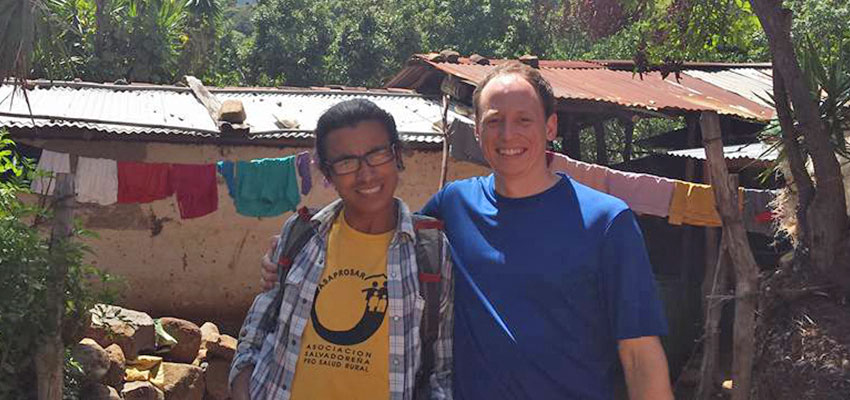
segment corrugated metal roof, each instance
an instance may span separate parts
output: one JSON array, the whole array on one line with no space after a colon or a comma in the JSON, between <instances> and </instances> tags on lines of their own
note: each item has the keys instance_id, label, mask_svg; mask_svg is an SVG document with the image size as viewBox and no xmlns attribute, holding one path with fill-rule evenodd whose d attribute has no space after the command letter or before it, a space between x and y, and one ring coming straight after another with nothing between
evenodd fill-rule
<instances>
[{"instance_id":1,"label":"corrugated metal roof","mask_svg":"<svg viewBox=\"0 0 850 400\"><path fill-rule=\"evenodd\" d=\"M769 144L759 142L737 145L723 146L724 157L728 160L743 159L762 161L775 161L779 155L778 149L774 146ZM689 158L701 160L706 160L706 156L704 148L694 148L691 149L671 151L666 153L673 156Z\"/></svg>"},{"instance_id":2,"label":"corrugated metal roof","mask_svg":"<svg viewBox=\"0 0 850 400\"><path fill-rule=\"evenodd\" d=\"M0 126L24 128L34 127L72 127L109 133L128 134L156 134L201 137L219 137L219 132L206 110L187 88L147 85L114 85L35 82L33 89L27 92L32 115L20 89L12 96L13 85L0 85ZM323 88L287 89L262 88L210 89L220 100L235 99L241 100L245 108L251 139L309 139L319 117L327 108L341 101L356 98L369 99L393 115L403 140L420 143L442 143L442 138L434 127L441 119L442 106L433 99L411 92L392 90L335 89ZM300 124L296 129L284 129L276 124L277 118L294 119ZM450 111L450 121L461 116Z\"/></svg>"},{"instance_id":3,"label":"corrugated metal roof","mask_svg":"<svg viewBox=\"0 0 850 400\"><path fill-rule=\"evenodd\" d=\"M540 73L552 84L556 97L564 100L602 102L654 111L710 111L756 121L768 121L773 118L774 112L768 105L750 99L731 86L724 87L688 75L688 69L678 82L672 74L663 80L660 72L651 72L640 75L627 71L595 67L582 68L548 67L546 62L540 60ZM474 84L481 81L493 67L506 60L492 60L493 65L485 65L428 61L426 56L418 55L413 58L406 71L400 72L388 85L407 85L417 81L413 75L423 72L416 66L425 64ZM725 65L705 64L702 68L721 68ZM745 80L747 75L740 75L737 79Z\"/></svg>"},{"instance_id":4,"label":"corrugated metal roof","mask_svg":"<svg viewBox=\"0 0 850 400\"><path fill-rule=\"evenodd\" d=\"M711 71L688 70L684 72L687 75L702 80L731 92L736 93L746 98L767 108L774 108L767 100L769 100L773 90L772 69L738 68L729 70Z\"/></svg>"}]
</instances>

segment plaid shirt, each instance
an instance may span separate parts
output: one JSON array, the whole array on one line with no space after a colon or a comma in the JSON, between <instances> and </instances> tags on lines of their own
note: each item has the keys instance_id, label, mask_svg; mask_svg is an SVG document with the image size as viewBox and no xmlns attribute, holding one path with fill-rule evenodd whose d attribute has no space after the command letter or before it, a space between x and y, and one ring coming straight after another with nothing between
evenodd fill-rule
<instances>
[{"instance_id":1,"label":"plaid shirt","mask_svg":"<svg viewBox=\"0 0 850 400\"><path fill-rule=\"evenodd\" d=\"M275 331L267 332L260 329L260 320L280 289L278 284L271 290L258 295L248 312L239 335L239 342L230 373L230 384L243 368L255 366L250 381L250 398L255 400L266 399L289 399L297 361L301 348L301 337L308 322L317 285L324 270L329 230L342 208L342 200L337 200L317 213L311 220L316 226L316 233L294 259L292 267L286 277L284 294ZM387 266L389 306L389 391L391 400L412 400L414 396L414 383L421 359L420 326L425 305L420 293L414 245L416 239L411 212L401 200L396 200L399 212L398 225L388 249ZM442 290L439 333L435 346L435 365L430 381L430 399L451 399L452 338L453 318L453 289ZM448 277L452 273L447 241L443 247L441 274ZM293 215L284 226L275 258L279 257L285 237L297 215Z\"/></svg>"}]
</instances>

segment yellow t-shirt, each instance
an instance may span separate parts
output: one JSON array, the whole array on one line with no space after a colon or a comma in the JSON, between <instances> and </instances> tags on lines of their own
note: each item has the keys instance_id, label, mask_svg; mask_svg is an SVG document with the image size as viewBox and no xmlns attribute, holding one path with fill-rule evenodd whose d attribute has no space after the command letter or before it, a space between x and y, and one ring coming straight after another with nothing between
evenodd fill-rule
<instances>
[{"instance_id":1,"label":"yellow t-shirt","mask_svg":"<svg viewBox=\"0 0 850 400\"><path fill-rule=\"evenodd\" d=\"M319 282L310 319L305 328L302 338L300 355L296 365L291 398L295 400L326 399L389 399L389 335L387 319L388 299L386 270L388 247L394 232L379 234L366 234L355 230L345 222L344 216L342 212L330 228L325 269Z\"/></svg>"}]
</instances>

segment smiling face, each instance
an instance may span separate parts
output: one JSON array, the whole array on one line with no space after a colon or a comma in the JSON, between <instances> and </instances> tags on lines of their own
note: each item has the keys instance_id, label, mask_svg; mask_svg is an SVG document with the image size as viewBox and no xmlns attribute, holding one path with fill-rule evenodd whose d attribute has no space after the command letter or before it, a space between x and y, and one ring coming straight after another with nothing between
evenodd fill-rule
<instances>
[{"instance_id":1,"label":"smiling face","mask_svg":"<svg viewBox=\"0 0 850 400\"><path fill-rule=\"evenodd\" d=\"M361 159L360 169L355 172L341 175L330 171L328 176L343 202L346 215L354 218L382 213L393 209L393 197L398 181L398 168L396 162L386 162L377 166L369 166L365 160ZM384 125L377 121L362 121L353 126L340 127L329 132L325 142L327 159L329 164L351 157L360 157L390 147L389 134Z\"/></svg>"},{"instance_id":2,"label":"smiling face","mask_svg":"<svg viewBox=\"0 0 850 400\"><path fill-rule=\"evenodd\" d=\"M554 140L557 132L557 117L553 114L546 118L542 102L535 89L527 80L516 74L505 74L494 78L482 89L477 111L479 116L476 126L476 132L485 158L495 171L497 178L515 185L536 185L550 176L546 165L545 156L547 141Z\"/></svg>"}]
</instances>

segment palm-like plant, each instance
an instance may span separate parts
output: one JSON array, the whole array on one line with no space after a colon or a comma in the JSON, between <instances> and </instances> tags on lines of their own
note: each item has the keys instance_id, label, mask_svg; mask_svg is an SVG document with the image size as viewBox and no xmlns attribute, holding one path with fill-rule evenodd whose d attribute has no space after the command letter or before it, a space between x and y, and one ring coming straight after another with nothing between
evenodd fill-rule
<instances>
[{"instance_id":1,"label":"palm-like plant","mask_svg":"<svg viewBox=\"0 0 850 400\"><path fill-rule=\"evenodd\" d=\"M32 52L34 39L34 28L33 17L37 4L31 0L7 0L0 2L0 83L10 76L23 77L27 75L30 65L30 57Z\"/></svg>"}]
</instances>

